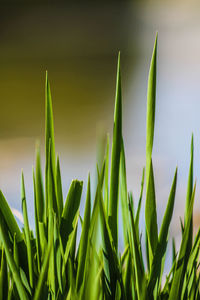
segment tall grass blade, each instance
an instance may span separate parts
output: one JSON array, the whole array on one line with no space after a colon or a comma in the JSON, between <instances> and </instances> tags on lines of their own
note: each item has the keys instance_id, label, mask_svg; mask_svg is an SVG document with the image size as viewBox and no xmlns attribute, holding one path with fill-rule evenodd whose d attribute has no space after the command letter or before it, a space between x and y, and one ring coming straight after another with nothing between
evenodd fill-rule
<instances>
[{"instance_id":1,"label":"tall grass blade","mask_svg":"<svg viewBox=\"0 0 200 300\"><path fill-rule=\"evenodd\" d=\"M56 173L56 179L57 191L57 195L58 211L58 215L59 221L60 221L63 209L63 199L62 186L61 175L60 166L59 157L57 156Z\"/></svg>"},{"instance_id":2,"label":"tall grass blade","mask_svg":"<svg viewBox=\"0 0 200 300\"><path fill-rule=\"evenodd\" d=\"M121 147L122 131L122 109L121 88L121 84L120 61L120 53L118 59L117 76L116 91L115 108L114 117L113 140L112 147L111 164L110 187L109 210L109 224L114 242L115 248L118 249L118 198L119 180L120 158Z\"/></svg>"},{"instance_id":3,"label":"tall grass blade","mask_svg":"<svg viewBox=\"0 0 200 300\"><path fill-rule=\"evenodd\" d=\"M25 191L24 178L23 172L22 171L21 180L21 194L22 204L22 208L24 219L24 228L26 240L27 250L28 263L29 275L29 279L31 288L35 287L34 286L34 282L33 267L33 257L31 243L30 230L29 226L27 210L26 199Z\"/></svg>"},{"instance_id":4,"label":"tall grass blade","mask_svg":"<svg viewBox=\"0 0 200 300\"><path fill-rule=\"evenodd\" d=\"M84 219L83 223L81 236L79 245L78 264L77 274L76 281L76 286L77 292L80 288L81 284L83 281L85 270L86 256L88 244L88 240L90 224L91 212L91 205L90 178L90 174L88 177L88 181L87 192L85 208Z\"/></svg>"}]
</instances>

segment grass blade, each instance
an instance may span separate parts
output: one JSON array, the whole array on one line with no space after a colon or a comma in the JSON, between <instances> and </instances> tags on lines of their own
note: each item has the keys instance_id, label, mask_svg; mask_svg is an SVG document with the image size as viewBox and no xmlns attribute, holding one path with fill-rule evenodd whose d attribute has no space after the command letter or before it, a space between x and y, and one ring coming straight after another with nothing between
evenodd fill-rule
<instances>
[{"instance_id":1,"label":"grass blade","mask_svg":"<svg viewBox=\"0 0 200 300\"><path fill-rule=\"evenodd\" d=\"M109 224L114 242L115 248L118 249L118 196L119 180L120 158L121 147L122 131L122 108L121 89L121 85L120 62L120 53L118 59L117 76L116 91L115 110L114 117L113 140L112 147L111 164L110 187L109 211Z\"/></svg>"}]
</instances>

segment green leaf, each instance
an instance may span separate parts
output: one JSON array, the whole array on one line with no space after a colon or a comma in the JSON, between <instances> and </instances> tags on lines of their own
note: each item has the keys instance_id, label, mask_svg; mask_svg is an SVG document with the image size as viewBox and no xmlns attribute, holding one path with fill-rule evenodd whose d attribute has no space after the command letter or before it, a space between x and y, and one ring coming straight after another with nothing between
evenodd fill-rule
<instances>
[{"instance_id":1,"label":"green leaf","mask_svg":"<svg viewBox=\"0 0 200 300\"><path fill-rule=\"evenodd\" d=\"M78 262L78 266L76 280L76 287L77 291L79 290L84 277L85 267L86 257L88 242L89 235L91 208L91 204L90 185L90 176L88 176L88 180L87 193L85 208L84 219L83 223L81 236L79 246Z\"/></svg>"},{"instance_id":2,"label":"green leaf","mask_svg":"<svg viewBox=\"0 0 200 300\"><path fill-rule=\"evenodd\" d=\"M118 196L119 180L120 158L121 147L122 131L122 108L121 89L121 85L120 62L120 52L118 57L117 78L116 89L115 110L114 117L113 140L112 147L111 164L110 187L109 211L109 224L114 242L115 248L118 249Z\"/></svg>"},{"instance_id":3,"label":"green leaf","mask_svg":"<svg viewBox=\"0 0 200 300\"><path fill-rule=\"evenodd\" d=\"M38 218L38 219L41 223L44 219L44 192L43 188L42 175L40 157L40 153L39 146L37 146L36 149L36 169L35 184L35 188L36 206L36 210Z\"/></svg>"},{"instance_id":4,"label":"green leaf","mask_svg":"<svg viewBox=\"0 0 200 300\"><path fill-rule=\"evenodd\" d=\"M0 273L0 300L2 300L7 299L8 291L8 281L7 266L6 257L4 248L2 248L1 258Z\"/></svg>"}]
</instances>

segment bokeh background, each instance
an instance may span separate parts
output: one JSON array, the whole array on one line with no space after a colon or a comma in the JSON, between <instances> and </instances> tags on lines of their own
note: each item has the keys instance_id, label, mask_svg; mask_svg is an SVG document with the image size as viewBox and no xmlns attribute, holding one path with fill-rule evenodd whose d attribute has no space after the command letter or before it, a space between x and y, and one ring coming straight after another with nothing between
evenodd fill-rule
<instances>
[{"instance_id":1,"label":"bokeh background","mask_svg":"<svg viewBox=\"0 0 200 300\"><path fill-rule=\"evenodd\" d=\"M0 187L13 209L21 210L20 189L20 176L22 167L24 171L28 204L31 227L34 227L33 208L32 168L34 164L36 139L40 141L43 164L44 167L44 99L45 71L48 70L52 93L55 127L56 150L60 156L64 196L66 196L71 180L77 178L85 181L89 171L93 177L93 186L95 186L95 166L100 142L108 131L112 138L112 127L114 106L117 57L119 49L121 53L123 108L123 129L127 161L128 187L132 191L137 206L139 194L142 169L145 164L145 139L146 99L148 72L156 31L158 31L158 65L155 139L153 155L157 196L158 222L160 224L170 189L176 165L178 165L178 175L177 196L171 230L171 235L179 239L180 226L179 215L183 218L189 165L191 133L194 132L195 156L194 161L195 165L194 172L197 179L197 190L194 217L196 226L200 224L199 185L200 163L200 12L198 1L136 1L116 1L66 2L60 1L40 2L1 1L0 6Z\"/></svg>"}]
</instances>

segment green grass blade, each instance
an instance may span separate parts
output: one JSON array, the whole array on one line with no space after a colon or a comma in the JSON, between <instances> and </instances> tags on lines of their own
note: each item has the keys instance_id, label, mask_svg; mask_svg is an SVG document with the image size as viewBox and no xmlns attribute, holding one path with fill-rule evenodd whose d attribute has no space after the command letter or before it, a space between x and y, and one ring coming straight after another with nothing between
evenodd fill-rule
<instances>
[{"instance_id":1,"label":"green grass blade","mask_svg":"<svg viewBox=\"0 0 200 300\"><path fill-rule=\"evenodd\" d=\"M44 259L42 264L41 271L37 284L35 291L34 297L33 300L37 300L44 299L42 295L43 295L43 291L45 284L46 286L47 273L49 265L50 254L53 246L53 231L51 234L50 240L48 244L48 246L46 250Z\"/></svg>"},{"instance_id":2,"label":"green grass blade","mask_svg":"<svg viewBox=\"0 0 200 300\"><path fill-rule=\"evenodd\" d=\"M23 239L22 233L21 232L14 217L8 204L4 197L2 192L0 190L0 211L9 229L12 236L13 238L15 233L16 235L16 240L17 242L21 242Z\"/></svg>"},{"instance_id":3,"label":"green grass blade","mask_svg":"<svg viewBox=\"0 0 200 300\"><path fill-rule=\"evenodd\" d=\"M26 199L25 191L24 178L23 172L22 171L21 184L21 190L22 208L24 220L24 228L26 240L27 250L28 263L29 275L29 279L31 288L35 287L34 286L34 282L33 267L33 257L31 243L30 234L30 230L29 226L27 210Z\"/></svg>"},{"instance_id":4,"label":"green grass blade","mask_svg":"<svg viewBox=\"0 0 200 300\"><path fill-rule=\"evenodd\" d=\"M8 281L7 266L6 257L4 248L3 247L1 257L0 274L0 300L2 300L7 299L8 291Z\"/></svg>"},{"instance_id":5,"label":"green grass blade","mask_svg":"<svg viewBox=\"0 0 200 300\"><path fill-rule=\"evenodd\" d=\"M104 193L104 197L105 207L107 215L108 215L109 205L109 135L107 135L107 142L106 149L105 166L105 180Z\"/></svg>"},{"instance_id":6,"label":"green grass blade","mask_svg":"<svg viewBox=\"0 0 200 300\"><path fill-rule=\"evenodd\" d=\"M147 234L149 247L149 257L150 269L152 263L153 257L156 250L158 239L157 218L156 206L155 191L154 181L153 166L151 161L150 169L149 180L147 186L146 204L145 207L145 218Z\"/></svg>"},{"instance_id":7,"label":"green grass blade","mask_svg":"<svg viewBox=\"0 0 200 300\"><path fill-rule=\"evenodd\" d=\"M127 217L129 213L128 208L128 198L127 187L126 170L126 166L125 155L123 139L122 137L121 151L120 162L120 185L121 203L122 217L123 225L124 241L124 245L127 245L128 241L128 228L127 228L129 225L127 221Z\"/></svg>"},{"instance_id":8,"label":"green grass blade","mask_svg":"<svg viewBox=\"0 0 200 300\"><path fill-rule=\"evenodd\" d=\"M156 37L153 52L150 66L148 82L147 99L147 111L146 132L146 183L149 183L150 167L151 162L153 145L154 133L155 116L156 98L156 70L157 50L157 34Z\"/></svg>"},{"instance_id":9,"label":"green grass blade","mask_svg":"<svg viewBox=\"0 0 200 300\"><path fill-rule=\"evenodd\" d=\"M174 275L170 292L169 296L169 300L178 299L180 298L181 292L182 287L185 274L185 270L188 260L189 254L187 253L188 247L188 242L190 238L190 224L192 216L194 199L196 187L195 183L194 187L190 203L188 217L186 225L184 229L184 231L181 244L178 258Z\"/></svg>"},{"instance_id":10,"label":"green grass blade","mask_svg":"<svg viewBox=\"0 0 200 300\"><path fill-rule=\"evenodd\" d=\"M29 299L27 294L22 283L19 273L19 271L14 260L10 251L10 249L8 241L8 232L5 231L5 225L3 222L2 216L0 216L0 236L1 240L3 243L5 251L7 262L12 273L13 278L16 285L17 290L20 298L24 300L28 300Z\"/></svg>"},{"instance_id":11,"label":"green grass blade","mask_svg":"<svg viewBox=\"0 0 200 300\"><path fill-rule=\"evenodd\" d=\"M193 187L193 164L194 146L193 136L192 134L191 143L191 152L189 172L188 179L187 192L186 199L185 216L185 224L187 221L188 215L190 203L192 195ZM193 218L191 218L190 231L190 241L188 245L189 249L190 251L192 247L193 229Z\"/></svg>"},{"instance_id":12,"label":"green grass blade","mask_svg":"<svg viewBox=\"0 0 200 300\"><path fill-rule=\"evenodd\" d=\"M44 219L44 192L43 188L42 175L40 157L40 153L39 146L37 146L36 151L36 168L35 181L35 185L36 195L35 193L36 199L36 206L38 219L41 223Z\"/></svg>"},{"instance_id":13,"label":"green grass blade","mask_svg":"<svg viewBox=\"0 0 200 300\"><path fill-rule=\"evenodd\" d=\"M171 220L173 212L175 196L177 179L177 169L176 169L171 189L168 201L166 210L164 215L163 220L160 231L159 236L158 242L155 254L153 258L149 280L148 287L149 294L151 295L153 292L157 279L160 280L161 274L161 264L166 251L169 227Z\"/></svg>"},{"instance_id":14,"label":"green grass blade","mask_svg":"<svg viewBox=\"0 0 200 300\"><path fill-rule=\"evenodd\" d=\"M90 224L91 212L91 204L90 185L90 176L88 176L88 181L87 192L85 208L84 219L83 223L81 236L79 245L78 264L77 274L76 281L76 286L77 292L80 288L81 284L83 281L85 269L86 256L87 250L88 241Z\"/></svg>"},{"instance_id":15,"label":"green grass blade","mask_svg":"<svg viewBox=\"0 0 200 300\"><path fill-rule=\"evenodd\" d=\"M59 157L57 156L56 173L56 178L57 184L56 182L57 188L57 199L58 207L59 221L60 219L62 214L63 208L63 199L62 186L61 175L60 166Z\"/></svg>"},{"instance_id":16,"label":"green grass blade","mask_svg":"<svg viewBox=\"0 0 200 300\"><path fill-rule=\"evenodd\" d=\"M135 223L136 233L138 237L139 240L139 222L141 207L143 192L144 184L145 168L143 168L142 177L141 185L141 189L139 199L137 210L135 218Z\"/></svg>"},{"instance_id":17,"label":"green grass blade","mask_svg":"<svg viewBox=\"0 0 200 300\"><path fill-rule=\"evenodd\" d=\"M72 224L75 216L79 208L81 198L83 182L77 180L73 180L70 187L65 204L62 215L61 221L60 232L63 244L63 248L65 249L68 237L72 230L73 229Z\"/></svg>"},{"instance_id":18,"label":"green grass blade","mask_svg":"<svg viewBox=\"0 0 200 300\"><path fill-rule=\"evenodd\" d=\"M37 262L37 266L38 272L40 272L41 266L41 249L40 240L39 227L39 223L37 211L36 196L36 186L34 170L33 168L33 180L34 196L34 202L35 218L35 227L36 243L36 250Z\"/></svg>"},{"instance_id":19,"label":"green grass blade","mask_svg":"<svg viewBox=\"0 0 200 300\"><path fill-rule=\"evenodd\" d=\"M117 76L116 91L115 110L114 117L113 140L112 147L111 164L110 187L109 211L109 224L113 238L115 247L117 250L118 246L118 196L119 180L120 158L121 147L122 131L122 108L121 89L121 85L120 62L120 53L118 59Z\"/></svg>"},{"instance_id":20,"label":"green grass blade","mask_svg":"<svg viewBox=\"0 0 200 300\"><path fill-rule=\"evenodd\" d=\"M52 102L51 95L50 86L48 78L48 74L46 71L46 75L45 96L45 154L46 158L45 173L45 196L46 212L46 216L47 218L48 210L48 173L49 163L51 163L52 171L55 180L56 169L55 162L55 152L54 131L54 124L53 119ZM51 150L50 161L49 158L49 153L50 149L49 145L49 141L51 141Z\"/></svg>"}]
</instances>

